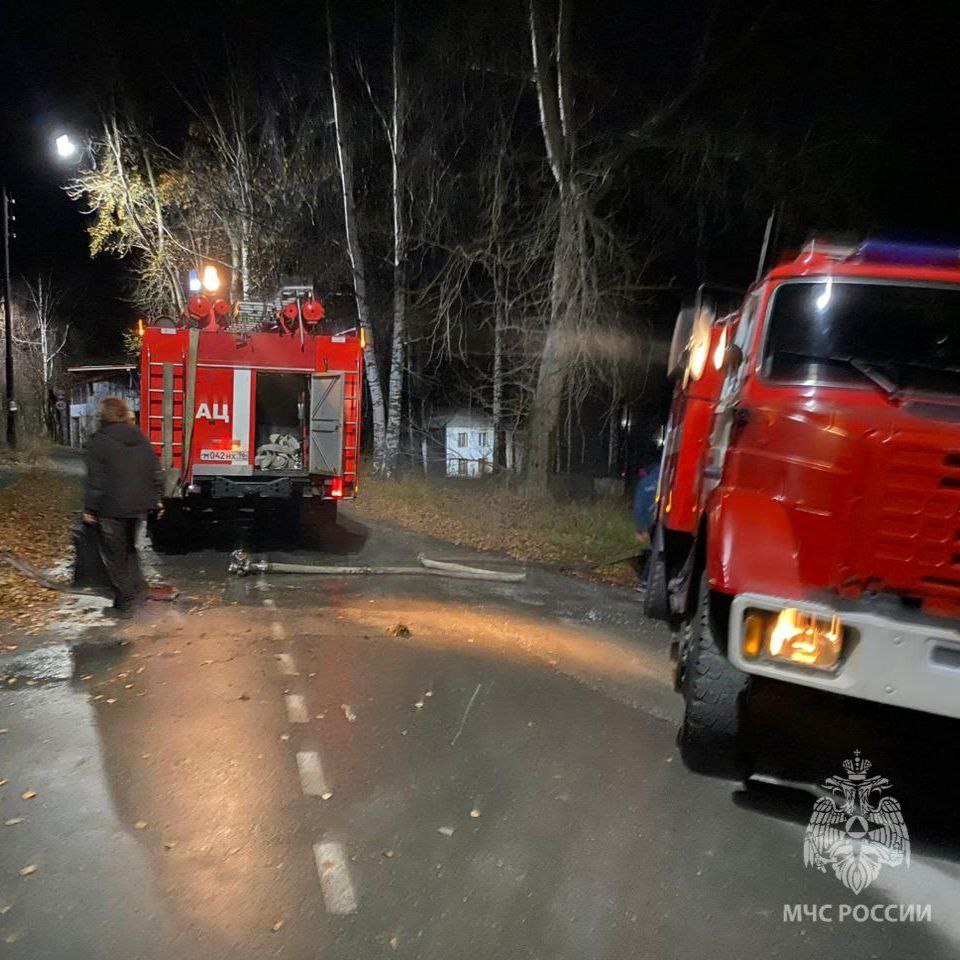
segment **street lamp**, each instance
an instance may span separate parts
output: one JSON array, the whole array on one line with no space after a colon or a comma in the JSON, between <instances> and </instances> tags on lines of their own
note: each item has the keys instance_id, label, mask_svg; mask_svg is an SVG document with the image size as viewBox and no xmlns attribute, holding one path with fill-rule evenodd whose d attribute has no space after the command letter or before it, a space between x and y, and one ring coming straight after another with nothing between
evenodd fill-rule
<instances>
[{"instance_id":1,"label":"street lamp","mask_svg":"<svg viewBox=\"0 0 960 960\"><path fill-rule=\"evenodd\" d=\"M72 139L68 134L61 134L55 138L55 145L58 156L64 159L68 159L73 157L78 153L78 148Z\"/></svg>"},{"instance_id":2,"label":"street lamp","mask_svg":"<svg viewBox=\"0 0 960 960\"><path fill-rule=\"evenodd\" d=\"M12 343L12 306L10 252L10 240L16 236L11 227L16 218L10 210L15 202L9 195L7 188L3 186L0 196L0 232L2 232L2 251L4 320L5 354L4 360L5 377L6 436L8 447L12 448L16 447L16 417L18 406L15 399L13 354ZM60 134L54 140L54 145L57 155L62 159L71 159L79 156L79 147L68 134Z\"/></svg>"}]
</instances>

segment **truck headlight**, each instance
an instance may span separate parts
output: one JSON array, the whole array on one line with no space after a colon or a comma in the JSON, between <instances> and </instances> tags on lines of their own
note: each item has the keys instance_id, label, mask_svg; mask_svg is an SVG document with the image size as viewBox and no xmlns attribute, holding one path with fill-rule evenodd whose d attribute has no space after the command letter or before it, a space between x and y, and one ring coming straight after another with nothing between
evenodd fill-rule
<instances>
[{"instance_id":1,"label":"truck headlight","mask_svg":"<svg viewBox=\"0 0 960 960\"><path fill-rule=\"evenodd\" d=\"M764 659L791 663L800 666L829 671L836 668L843 648L845 630L838 615L826 616L803 612L791 606L778 612L749 609L744 617L741 646L744 657L751 660Z\"/></svg>"}]
</instances>

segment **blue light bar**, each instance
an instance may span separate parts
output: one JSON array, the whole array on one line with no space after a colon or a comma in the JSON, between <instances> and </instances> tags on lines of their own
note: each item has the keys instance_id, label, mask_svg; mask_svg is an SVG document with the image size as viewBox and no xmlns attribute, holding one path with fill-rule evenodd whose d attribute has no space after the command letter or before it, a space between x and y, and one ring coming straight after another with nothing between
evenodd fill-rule
<instances>
[{"instance_id":1,"label":"blue light bar","mask_svg":"<svg viewBox=\"0 0 960 960\"><path fill-rule=\"evenodd\" d=\"M863 242L857 251L857 256L861 259L869 262L918 266L931 266L960 267L960 249L929 244L915 244L896 241L876 240L868 240Z\"/></svg>"}]
</instances>

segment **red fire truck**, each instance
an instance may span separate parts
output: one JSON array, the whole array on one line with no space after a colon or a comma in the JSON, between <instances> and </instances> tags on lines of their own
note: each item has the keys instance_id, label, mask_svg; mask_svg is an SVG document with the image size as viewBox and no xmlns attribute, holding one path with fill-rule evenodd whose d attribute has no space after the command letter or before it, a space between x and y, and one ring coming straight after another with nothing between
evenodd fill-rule
<instances>
[{"instance_id":1,"label":"red fire truck","mask_svg":"<svg viewBox=\"0 0 960 960\"><path fill-rule=\"evenodd\" d=\"M141 360L141 425L162 462L165 486L164 509L147 524L153 543L161 550L178 545L187 527L210 515L221 516L251 507L256 514L273 513L294 524L308 505L325 519L335 519L338 501L354 497L357 490L362 388L362 337L353 329L341 331L329 325L320 301L300 291L244 313L226 301L193 296L183 321L163 321L143 328Z\"/></svg>"},{"instance_id":2,"label":"red fire truck","mask_svg":"<svg viewBox=\"0 0 960 960\"><path fill-rule=\"evenodd\" d=\"M702 773L739 779L750 775L755 758L750 716L761 690L783 703L804 688L960 719L960 251L868 240L855 248L811 243L795 258L767 272L731 314L714 308L704 293L679 318L670 359L676 384L663 460L645 602L648 613L675 625L675 684L686 700L679 745L687 766Z\"/></svg>"}]
</instances>

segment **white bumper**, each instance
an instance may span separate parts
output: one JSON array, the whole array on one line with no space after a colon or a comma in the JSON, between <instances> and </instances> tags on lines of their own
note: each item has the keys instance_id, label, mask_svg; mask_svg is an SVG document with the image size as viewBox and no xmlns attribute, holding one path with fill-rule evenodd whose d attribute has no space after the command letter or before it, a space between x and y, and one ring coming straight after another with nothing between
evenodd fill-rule
<instances>
[{"instance_id":1,"label":"white bumper","mask_svg":"<svg viewBox=\"0 0 960 960\"><path fill-rule=\"evenodd\" d=\"M745 594L735 597L731 611L728 654L731 663L744 672L839 694L960 719L960 630L900 620L873 613L837 611L828 606L759 595ZM843 624L857 631L857 637L845 647L840 664L831 673L765 660L746 660L742 654L743 618L749 608L778 611L787 606L828 617L838 612Z\"/></svg>"}]
</instances>

